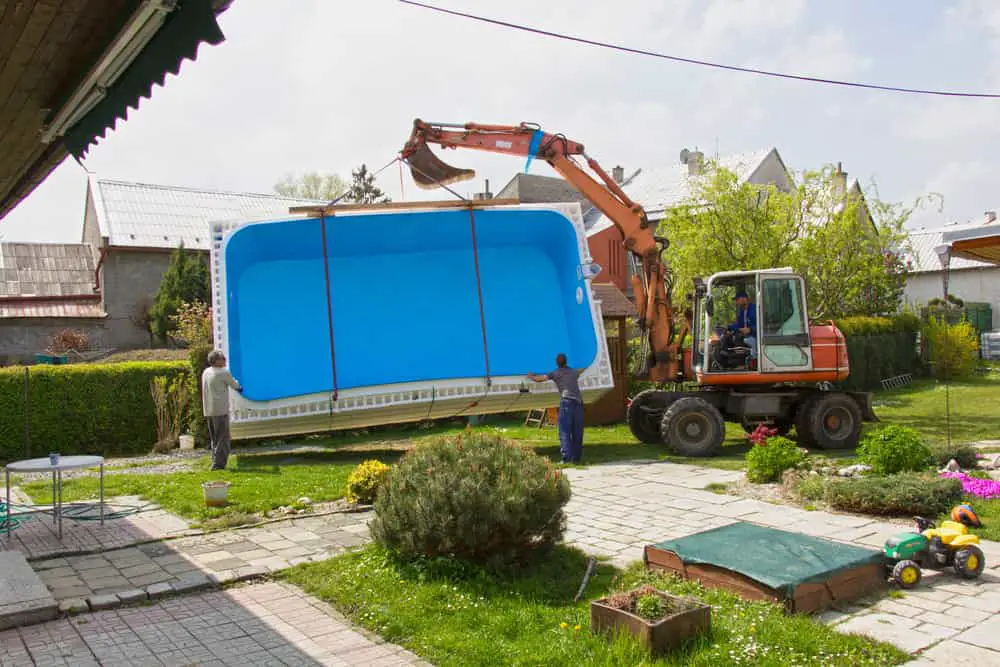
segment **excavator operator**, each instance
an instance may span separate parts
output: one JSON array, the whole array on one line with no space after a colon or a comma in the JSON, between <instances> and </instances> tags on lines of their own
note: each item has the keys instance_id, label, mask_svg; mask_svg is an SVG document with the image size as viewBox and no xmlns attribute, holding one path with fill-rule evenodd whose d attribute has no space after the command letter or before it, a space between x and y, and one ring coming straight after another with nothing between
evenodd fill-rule
<instances>
[{"instance_id":1,"label":"excavator operator","mask_svg":"<svg viewBox=\"0 0 1000 667\"><path fill-rule=\"evenodd\" d=\"M757 357L756 342L756 328L757 316L755 304L750 302L748 294L740 289L735 296L737 311L736 322L728 326L729 331L741 334L745 345L750 348L750 359L755 361Z\"/></svg>"}]
</instances>

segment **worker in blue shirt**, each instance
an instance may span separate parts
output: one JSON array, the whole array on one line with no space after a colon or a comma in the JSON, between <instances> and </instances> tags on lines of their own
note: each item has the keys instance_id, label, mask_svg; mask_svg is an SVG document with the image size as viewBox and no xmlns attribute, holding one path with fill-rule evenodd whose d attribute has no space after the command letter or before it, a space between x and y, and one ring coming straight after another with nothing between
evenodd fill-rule
<instances>
[{"instance_id":1,"label":"worker in blue shirt","mask_svg":"<svg viewBox=\"0 0 1000 667\"><path fill-rule=\"evenodd\" d=\"M730 331L742 334L745 344L750 348L751 352L750 358L755 360L757 357L756 340L756 334L757 316L755 304L751 303L747 293L741 290L737 292L735 298L737 305L737 313L736 322L727 326Z\"/></svg>"}]
</instances>

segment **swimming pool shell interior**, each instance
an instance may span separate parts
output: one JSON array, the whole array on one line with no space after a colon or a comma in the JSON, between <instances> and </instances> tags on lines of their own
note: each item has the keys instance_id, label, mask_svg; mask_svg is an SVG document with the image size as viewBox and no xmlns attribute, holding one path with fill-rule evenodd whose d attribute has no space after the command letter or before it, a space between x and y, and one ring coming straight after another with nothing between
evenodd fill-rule
<instances>
[{"instance_id":1,"label":"swimming pool shell interior","mask_svg":"<svg viewBox=\"0 0 1000 667\"><path fill-rule=\"evenodd\" d=\"M404 212L329 217L325 219L327 256L324 261L322 220L300 218L248 224L230 233L223 249L226 288L226 329L230 369L244 387L243 396L257 402L333 391L334 366L331 362L330 323L333 331L336 383L338 390L415 382L486 377L488 356L490 377L522 375L552 370L556 353L565 352L572 367L589 367L599 351L588 286L582 275L577 233L571 221L559 212L543 210L497 210ZM473 235L478 253L485 337L481 318Z\"/></svg>"}]
</instances>

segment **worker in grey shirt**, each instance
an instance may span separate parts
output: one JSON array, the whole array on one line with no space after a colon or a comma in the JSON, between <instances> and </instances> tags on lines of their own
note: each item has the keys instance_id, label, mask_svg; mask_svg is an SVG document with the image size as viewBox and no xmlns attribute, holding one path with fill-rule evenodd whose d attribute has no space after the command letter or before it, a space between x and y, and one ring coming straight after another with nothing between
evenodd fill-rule
<instances>
[{"instance_id":1,"label":"worker in grey shirt","mask_svg":"<svg viewBox=\"0 0 1000 667\"><path fill-rule=\"evenodd\" d=\"M206 419L211 446L212 459L211 470L222 470L226 467L230 451L229 394L230 387L240 393L243 389L226 367L226 359L222 351L214 350L208 354L207 360L209 365L204 371L201 378L203 413Z\"/></svg>"},{"instance_id":2,"label":"worker in grey shirt","mask_svg":"<svg viewBox=\"0 0 1000 667\"><path fill-rule=\"evenodd\" d=\"M561 352L556 358L557 369L543 375L529 373L528 378L536 382L553 381L560 392L560 401L558 419L561 457L563 463L580 463L582 458L583 440L583 421L584 415L582 394L579 386L578 379L585 369L575 369L568 367L567 356Z\"/></svg>"}]
</instances>

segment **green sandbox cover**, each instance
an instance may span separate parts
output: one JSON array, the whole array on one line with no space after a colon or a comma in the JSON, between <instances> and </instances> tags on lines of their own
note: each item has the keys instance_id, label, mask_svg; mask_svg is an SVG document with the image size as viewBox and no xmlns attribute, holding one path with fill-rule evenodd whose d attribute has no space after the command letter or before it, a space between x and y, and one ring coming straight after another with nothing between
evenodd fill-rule
<instances>
[{"instance_id":1,"label":"green sandbox cover","mask_svg":"<svg viewBox=\"0 0 1000 667\"><path fill-rule=\"evenodd\" d=\"M799 584L820 582L839 572L861 566L885 562L882 552L863 548L825 539L744 522L740 522L657 544L657 548L675 553L686 564L706 564L733 571L790 596Z\"/></svg>"}]
</instances>

